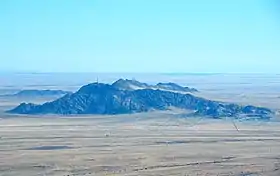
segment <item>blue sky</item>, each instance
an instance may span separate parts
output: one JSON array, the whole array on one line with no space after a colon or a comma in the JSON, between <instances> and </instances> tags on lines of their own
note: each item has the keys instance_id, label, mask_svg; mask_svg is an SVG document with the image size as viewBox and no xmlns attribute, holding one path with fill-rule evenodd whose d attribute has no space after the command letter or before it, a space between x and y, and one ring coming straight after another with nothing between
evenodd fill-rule
<instances>
[{"instance_id":1,"label":"blue sky","mask_svg":"<svg viewBox=\"0 0 280 176\"><path fill-rule=\"evenodd\" d=\"M47 0L43 1L35 0L1 0L0 5L0 20L1 24L0 33L0 71L64 72L181 72L246 73L280 73L280 4L275 0L161 0Z\"/></svg>"}]
</instances>

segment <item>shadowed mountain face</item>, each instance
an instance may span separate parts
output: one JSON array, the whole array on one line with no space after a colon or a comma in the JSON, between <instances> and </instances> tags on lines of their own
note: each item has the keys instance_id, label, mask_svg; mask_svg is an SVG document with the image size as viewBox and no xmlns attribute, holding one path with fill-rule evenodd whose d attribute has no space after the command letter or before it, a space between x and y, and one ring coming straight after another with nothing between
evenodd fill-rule
<instances>
[{"instance_id":1,"label":"shadowed mountain face","mask_svg":"<svg viewBox=\"0 0 280 176\"><path fill-rule=\"evenodd\" d=\"M128 90L124 90L116 87L115 83L111 85L99 83L94 83L82 87L75 93L66 95L54 101L39 105L23 103L9 112L11 113L28 114L107 114L123 114L141 112L146 112L152 110L165 110L170 107L175 107L183 109L192 110L194 115L202 116L206 116L214 118L227 117L258 117L262 119L269 119L272 114L272 111L268 109L251 106L241 106L234 104L229 104L196 97L190 94L184 94L168 91L149 89Z\"/></svg>"}]
</instances>

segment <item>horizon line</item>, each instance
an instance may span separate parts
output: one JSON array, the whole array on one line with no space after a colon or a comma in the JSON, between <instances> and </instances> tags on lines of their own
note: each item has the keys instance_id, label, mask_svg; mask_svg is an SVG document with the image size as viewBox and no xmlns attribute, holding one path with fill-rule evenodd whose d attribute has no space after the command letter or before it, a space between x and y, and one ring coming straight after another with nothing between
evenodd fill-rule
<instances>
[{"instance_id":1,"label":"horizon line","mask_svg":"<svg viewBox=\"0 0 280 176\"><path fill-rule=\"evenodd\" d=\"M177 76L190 75L188 76L194 75L192 76L197 76L224 75L280 75L280 73L271 73L251 72L245 73L239 72L241 73L236 72L236 73L227 72L221 73L223 72L42 72L22 71L0 71L0 75L3 74L10 74L19 75L23 74L34 75L38 75L65 74L115 74L119 75L126 74L133 74L148 75L146 74L155 75L163 75L172 76L172 75Z\"/></svg>"}]
</instances>

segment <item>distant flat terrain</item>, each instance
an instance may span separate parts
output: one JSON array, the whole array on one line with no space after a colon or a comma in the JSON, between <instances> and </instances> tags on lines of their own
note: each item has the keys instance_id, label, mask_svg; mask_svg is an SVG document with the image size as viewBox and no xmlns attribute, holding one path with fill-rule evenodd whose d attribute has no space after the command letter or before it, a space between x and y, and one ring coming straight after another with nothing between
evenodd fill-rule
<instances>
[{"instance_id":1,"label":"distant flat terrain","mask_svg":"<svg viewBox=\"0 0 280 176\"><path fill-rule=\"evenodd\" d=\"M269 108L280 109L280 75L274 74L162 74L128 73L40 73L36 74L26 73L0 73L0 95L18 92L19 90L28 89L58 89L66 91L76 91L83 85L94 82L98 79L100 82L111 83L120 78L126 78L130 79L134 78L140 81L149 83L150 84L155 84L159 82L165 82L167 81L177 83L184 86L194 87L200 91L194 95L196 95L215 100L230 101L235 103L248 104L259 106L269 106Z\"/></svg>"},{"instance_id":2,"label":"distant flat terrain","mask_svg":"<svg viewBox=\"0 0 280 176\"><path fill-rule=\"evenodd\" d=\"M129 175L133 176L140 175L146 176L155 175L195 175L208 176L227 175L238 176L249 175L280 176L280 123L237 123L238 132L231 122L190 119L171 119L172 115L158 112L129 116L109 116L105 118L101 116L68 118L13 118L0 120L0 176L30 176L45 175L49 176L118 175Z\"/></svg>"}]
</instances>

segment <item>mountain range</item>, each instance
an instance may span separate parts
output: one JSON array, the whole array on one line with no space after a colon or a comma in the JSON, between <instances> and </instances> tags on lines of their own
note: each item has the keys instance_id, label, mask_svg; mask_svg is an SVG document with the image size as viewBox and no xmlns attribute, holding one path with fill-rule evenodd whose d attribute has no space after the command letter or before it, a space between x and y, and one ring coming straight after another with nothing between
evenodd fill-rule
<instances>
[{"instance_id":1,"label":"mountain range","mask_svg":"<svg viewBox=\"0 0 280 176\"><path fill-rule=\"evenodd\" d=\"M165 110L171 107L190 110L192 116L204 116L214 118L230 117L235 118L250 118L269 119L274 115L273 111L267 108L251 106L252 105L244 106L232 103L228 103L210 100L198 97L190 93L185 93L191 90L197 90L195 89L183 87L174 83L160 83L153 86L133 80L125 80L121 79L112 84L92 83L81 87L76 93L68 94L54 101L38 105L30 103L23 103L8 112L10 113L29 114L98 114L124 114L145 112L155 110Z\"/></svg>"}]
</instances>

